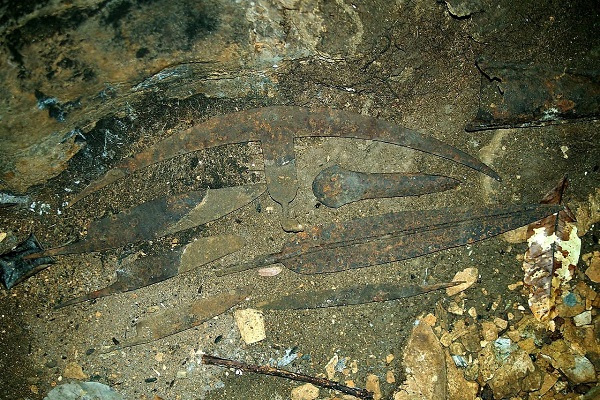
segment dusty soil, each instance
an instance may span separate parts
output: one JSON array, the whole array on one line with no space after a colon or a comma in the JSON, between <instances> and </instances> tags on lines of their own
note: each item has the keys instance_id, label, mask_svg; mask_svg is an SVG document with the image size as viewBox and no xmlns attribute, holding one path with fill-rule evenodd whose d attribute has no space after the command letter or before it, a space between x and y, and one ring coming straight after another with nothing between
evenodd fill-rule
<instances>
[{"instance_id":1,"label":"dusty soil","mask_svg":"<svg viewBox=\"0 0 600 400\"><path fill-rule=\"evenodd\" d=\"M226 0L204 1L188 10L189 1L83 1L63 5L48 0L29 6L7 1L2 13L2 72L7 91L0 104L2 189L31 198L27 207L0 207L0 232L8 233L0 248L3 253L33 232L46 248L79 238L88 222L164 194L264 181L261 147L256 143L245 143L196 152L145 168L66 209L65 203L108 168L165 137L214 116L245 109L278 104L344 109L377 117L427 133L483 160L504 178L501 183L455 163L415 151L381 143L343 139L306 138L295 141L299 190L290 212L306 226L399 210L536 202L565 174L571 182L564 201L576 208L600 187L598 121L468 133L463 128L477 114L481 76L475 62L481 58L532 65L550 65L560 68L596 69L600 62L598 3L591 1L549 1L519 5L510 1L463 2L472 11L465 16L452 15L444 2L412 1L277 1L237 2ZM501 237L411 260L322 276L304 276L285 270L275 277L260 277L253 270L218 279L211 270L279 250L288 236L278 225L279 207L267 194L223 219L160 240L93 254L58 256L55 264L9 291L0 290L0 399L41 399L57 384L68 381L64 371L72 362L82 367L80 379L102 382L116 388L126 399L287 399L295 382L203 366L199 358L203 352L257 364L281 359L290 348L301 355L285 368L317 376L334 355L356 362L357 372L338 373L336 379L364 386L367 374L379 375L384 399L391 398L404 374L401 362L404 346L416 317L448 307L450 300L443 291L391 302L315 310L265 312L267 339L252 345L243 344L230 311L195 328L149 344L101 355L100 349L131 336L134 323L158 308L166 308L248 284L254 287L252 298L236 308L251 307L256 300L305 288L332 288L357 283L396 282L446 282L465 267L478 267L481 279L467 292L464 308L478 311L474 322L527 314L526 293L506 287L523 279L520 260L527 243L510 244ZM198 236L237 232L250 243L241 251L196 271L138 290L59 310L52 309L60 301L105 286L112 280L117 258L134 251L158 253ZM335 164L363 172L418 172L449 175L462 181L456 190L417 197L362 201L333 210L318 204L311 190L312 179L325 167ZM598 225L583 235L582 254L600 249ZM562 393L566 397L591 389L594 381L582 386L567 384ZM36 91L59 101L54 108L40 109ZM386 371L393 370L397 383L385 382ZM335 393L322 390L320 398L332 398ZM450 314L448 324L466 317Z\"/></svg>"}]
</instances>

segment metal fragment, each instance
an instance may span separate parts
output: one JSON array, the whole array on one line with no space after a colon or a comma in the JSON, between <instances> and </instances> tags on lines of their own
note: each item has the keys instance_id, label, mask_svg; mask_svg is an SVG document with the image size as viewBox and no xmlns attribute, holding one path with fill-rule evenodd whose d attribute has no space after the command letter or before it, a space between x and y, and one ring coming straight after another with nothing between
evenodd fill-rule
<instances>
[{"instance_id":1,"label":"metal fragment","mask_svg":"<svg viewBox=\"0 0 600 400\"><path fill-rule=\"evenodd\" d=\"M0 192L0 207L6 207L11 206L18 205L22 207L28 207L31 202L30 196L21 195L21 196L17 195L13 195L8 193Z\"/></svg>"},{"instance_id":2,"label":"metal fragment","mask_svg":"<svg viewBox=\"0 0 600 400\"><path fill-rule=\"evenodd\" d=\"M345 288L328 290L308 291L285 296L259 303L255 307L266 310L310 309L363 304L374 302L380 302L394 300L411 297L429 292L454 286L462 282L450 282L424 286L416 285L408 285L404 286L390 283L377 284L357 285Z\"/></svg>"},{"instance_id":3,"label":"metal fragment","mask_svg":"<svg viewBox=\"0 0 600 400\"><path fill-rule=\"evenodd\" d=\"M213 296L208 298L201 299L150 316L139 320L135 325L135 336L125 339L118 344L102 350L104 352L109 352L123 348L144 344L167 337L194 327L214 317L223 313L244 300L250 293L249 288L242 288Z\"/></svg>"},{"instance_id":4,"label":"metal fragment","mask_svg":"<svg viewBox=\"0 0 600 400\"><path fill-rule=\"evenodd\" d=\"M110 285L87 294L61 303L56 306L57 309L110 295L134 290L160 282L202 266L241 249L246 244L242 237L235 235L221 235L217 236L202 237L184 246L165 254L144 257L131 260L121 260L116 273L116 280Z\"/></svg>"},{"instance_id":5,"label":"metal fragment","mask_svg":"<svg viewBox=\"0 0 600 400\"><path fill-rule=\"evenodd\" d=\"M320 203L332 208L338 208L349 203L361 200L378 198L412 196L444 191L454 188L459 185L459 181L450 177L434 175L396 173L364 173L343 169L338 164L322 170L313 181L312 188L315 196Z\"/></svg>"},{"instance_id":6,"label":"metal fragment","mask_svg":"<svg viewBox=\"0 0 600 400\"><path fill-rule=\"evenodd\" d=\"M561 206L531 204L516 206L499 206L487 209L473 209L469 210L454 208L420 211L409 211L393 213L318 226L295 235L285 244L280 252L259 256L248 263L229 267L217 272L219 276L277 263L281 263L294 272L305 274L330 273L387 263L413 258L450 248L480 241L530 223L560 210Z\"/></svg>"},{"instance_id":7,"label":"metal fragment","mask_svg":"<svg viewBox=\"0 0 600 400\"><path fill-rule=\"evenodd\" d=\"M22 257L44 251L43 248L32 233L25 241L20 244L12 251L0 256L0 273L2 281L6 289L10 289L22 281L31 276L55 262L52 257L46 256L27 260Z\"/></svg>"},{"instance_id":8,"label":"metal fragment","mask_svg":"<svg viewBox=\"0 0 600 400\"><path fill-rule=\"evenodd\" d=\"M479 108L475 120L466 126L466 131L476 131L490 129L538 126L585 120L595 120L600 118L600 71L577 71L565 69L559 70L554 67L523 64L479 61L477 65L482 73Z\"/></svg>"},{"instance_id":9,"label":"metal fragment","mask_svg":"<svg viewBox=\"0 0 600 400\"><path fill-rule=\"evenodd\" d=\"M500 180L498 174L482 162L467 154L434 138L386 121L363 115L340 110L324 109L313 109L290 106L276 106L238 112L212 118L185 131L174 134L134 157L124 160L103 176L92 183L70 201L72 205L92 193L132 172L158 162L166 160L185 153L222 145L252 141L259 141L267 147L266 154L269 159L287 165L294 159L289 147L295 137L338 137L373 140L407 147L451 160ZM281 197L282 205L292 194L288 192ZM268 148L275 150L286 149L282 154L276 154ZM295 180L295 172L291 179Z\"/></svg>"}]
</instances>

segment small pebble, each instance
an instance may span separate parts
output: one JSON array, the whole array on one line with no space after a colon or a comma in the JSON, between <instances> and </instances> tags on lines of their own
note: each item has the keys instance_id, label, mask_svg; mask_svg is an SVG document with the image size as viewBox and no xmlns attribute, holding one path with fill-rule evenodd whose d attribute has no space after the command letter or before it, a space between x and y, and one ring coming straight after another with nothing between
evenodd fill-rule
<instances>
[{"instance_id":1,"label":"small pebble","mask_svg":"<svg viewBox=\"0 0 600 400\"><path fill-rule=\"evenodd\" d=\"M580 326L587 325L591 324L592 320L592 315L591 311L585 311L573 317L573 322L574 322L576 326Z\"/></svg>"},{"instance_id":2,"label":"small pebble","mask_svg":"<svg viewBox=\"0 0 600 400\"><path fill-rule=\"evenodd\" d=\"M290 396L292 400L313 400L319 398L319 388L309 383L305 384L292 389Z\"/></svg>"},{"instance_id":3,"label":"small pebble","mask_svg":"<svg viewBox=\"0 0 600 400\"><path fill-rule=\"evenodd\" d=\"M464 291L475 283L478 277L478 268L467 268L463 270L458 272L457 272L452 281L455 282L459 281L463 281L464 283L446 289L447 296L452 296L459 293Z\"/></svg>"}]
</instances>

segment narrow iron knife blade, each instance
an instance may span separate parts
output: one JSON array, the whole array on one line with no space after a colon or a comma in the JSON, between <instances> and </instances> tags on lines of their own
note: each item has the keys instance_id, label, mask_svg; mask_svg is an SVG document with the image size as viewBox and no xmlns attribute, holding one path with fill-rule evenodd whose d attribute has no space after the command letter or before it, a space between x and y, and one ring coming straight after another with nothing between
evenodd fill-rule
<instances>
[{"instance_id":1,"label":"narrow iron knife blade","mask_svg":"<svg viewBox=\"0 0 600 400\"><path fill-rule=\"evenodd\" d=\"M381 302L416 296L422 294L432 291L451 287L459 284L462 282L452 282L424 286L416 285L404 285L387 283L359 285L338 289L307 291L280 297L275 299L262 302L255 306L260 309L269 310L309 309L364 304L374 302Z\"/></svg>"}]
</instances>

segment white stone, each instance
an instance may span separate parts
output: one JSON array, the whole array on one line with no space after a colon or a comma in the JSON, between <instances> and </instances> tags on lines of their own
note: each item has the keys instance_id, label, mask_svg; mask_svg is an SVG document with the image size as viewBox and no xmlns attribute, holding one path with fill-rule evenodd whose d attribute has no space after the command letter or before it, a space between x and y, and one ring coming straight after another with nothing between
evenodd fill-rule
<instances>
[{"instance_id":1,"label":"white stone","mask_svg":"<svg viewBox=\"0 0 600 400\"><path fill-rule=\"evenodd\" d=\"M266 338L263 313L260 310L250 309L237 310L233 313L242 338L246 344L250 344L258 342Z\"/></svg>"},{"instance_id":2,"label":"white stone","mask_svg":"<svg viewBox=\"0 0 600 400\"><path fill-rule=\"evenodd\" d=\"M591 324L592 320L592 316L591 311L585 311L573 317L573 320L576 326L580 326L587 325Z\"/></svg>"}]
</instances>

